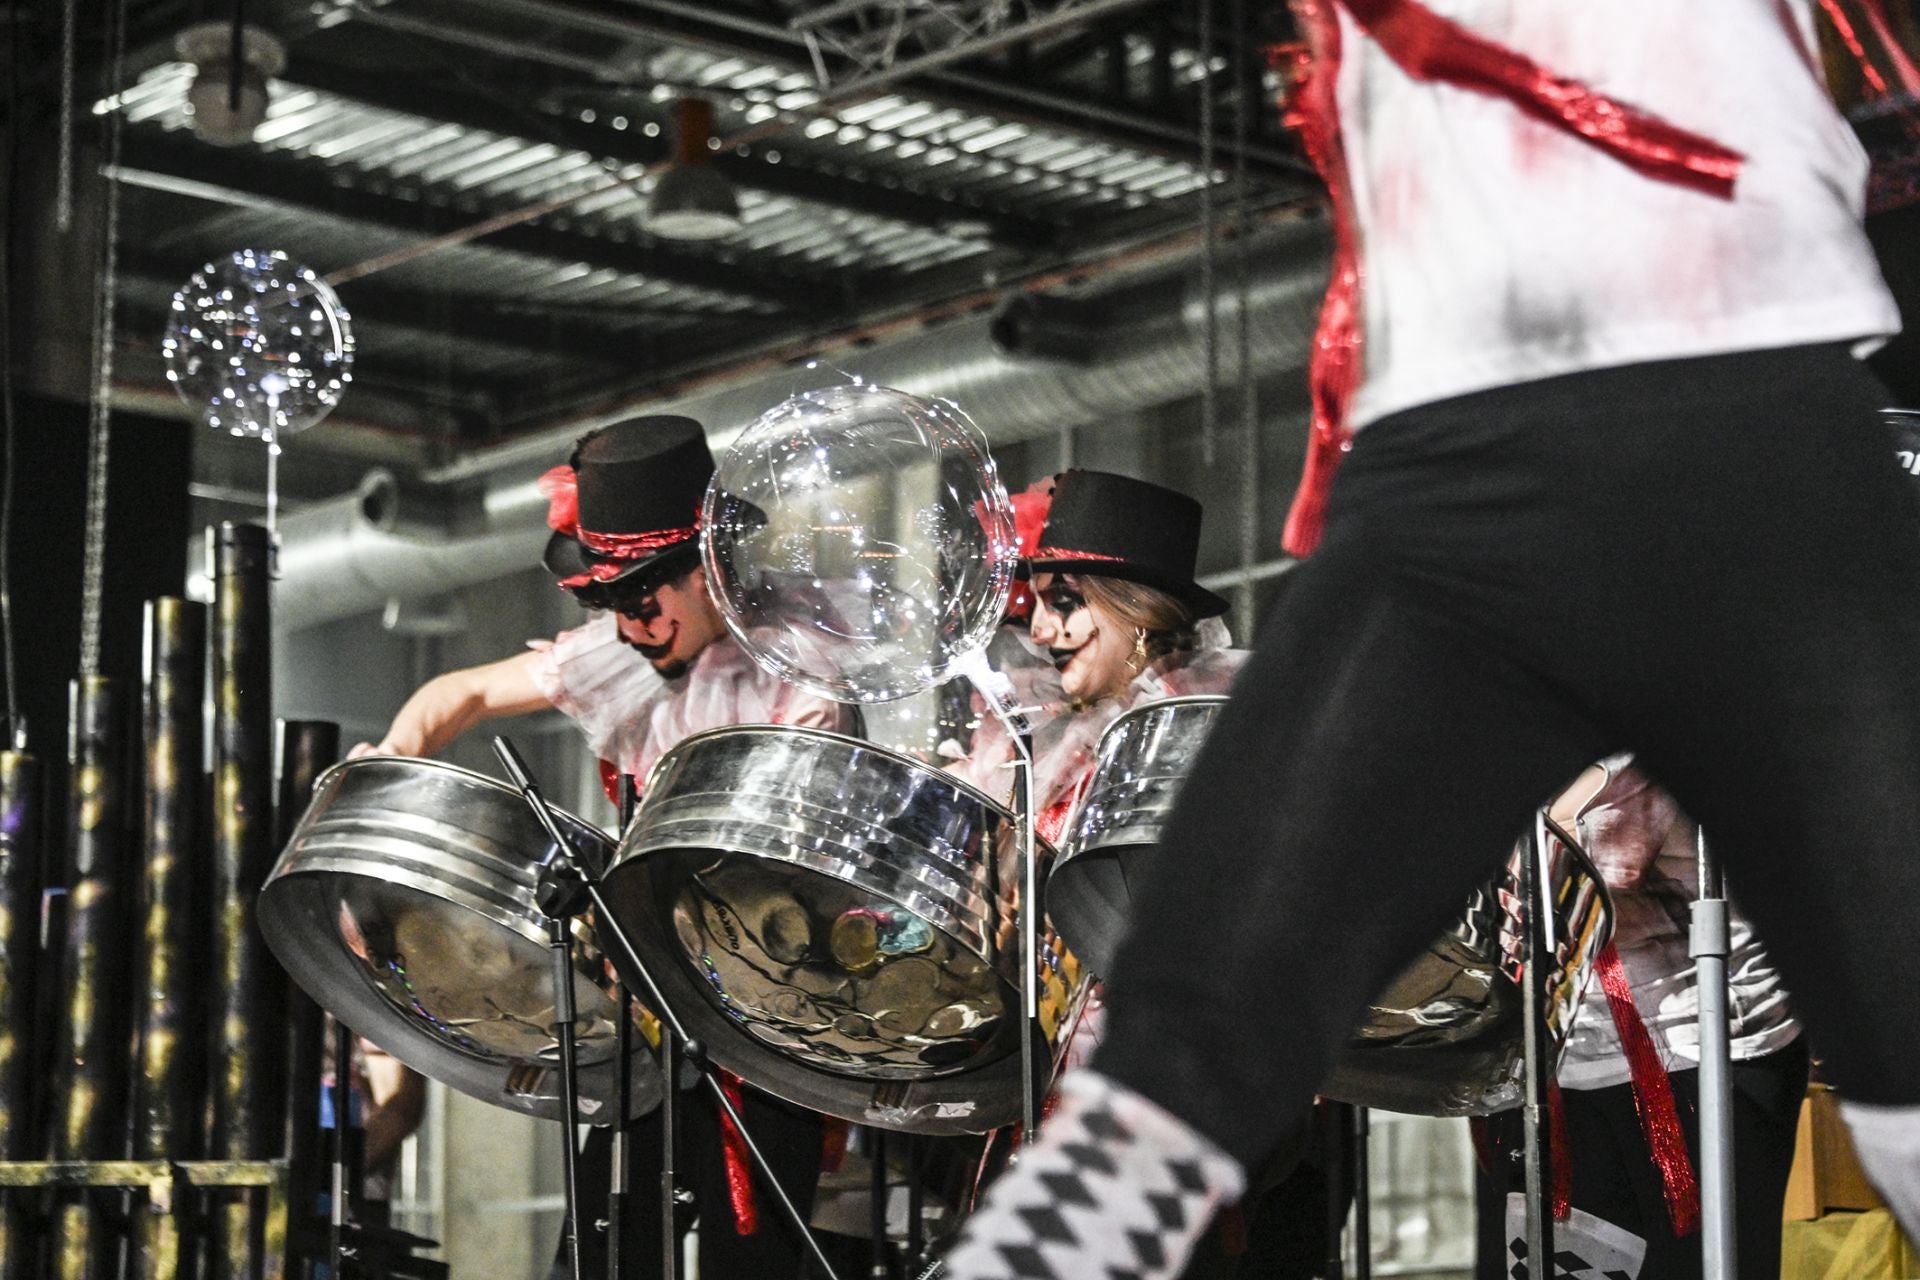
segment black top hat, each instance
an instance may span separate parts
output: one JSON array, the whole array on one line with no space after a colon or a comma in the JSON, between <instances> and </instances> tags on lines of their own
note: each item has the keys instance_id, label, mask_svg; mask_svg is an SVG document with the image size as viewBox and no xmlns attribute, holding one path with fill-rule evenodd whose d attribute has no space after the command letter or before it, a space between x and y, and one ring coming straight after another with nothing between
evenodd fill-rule
<instances>
[{"instance_id":1,"label":"black top hat","mask_svg":"<svg viewBox=\"0 0 1920 1280\"><path fill-rule=\"evenodd\" d=\"M699 511L715 468L701 425L688 417L654 415L626 420L587 434L578 441L568 463L549 471L541 483L550 500L549 523L554 530L542 558L564 588L619 581L697 544Z\"/></svg>"},{"instance_id":2,"label":"black top hat","mask_svg":"<svg viewBox=\"0 0 1920 1280\"><path fill-rule=\"evenodd\" d=\"M1203 507L1196 500L1168 488L1113 473L1069 469L1058 478L1038 548L1024 563L1028 573L1066 573L1120 578L1164 591L1189 606L1200 619L1226 613L1228 602L1194 582Z\"/></svg>"}]
</instances>

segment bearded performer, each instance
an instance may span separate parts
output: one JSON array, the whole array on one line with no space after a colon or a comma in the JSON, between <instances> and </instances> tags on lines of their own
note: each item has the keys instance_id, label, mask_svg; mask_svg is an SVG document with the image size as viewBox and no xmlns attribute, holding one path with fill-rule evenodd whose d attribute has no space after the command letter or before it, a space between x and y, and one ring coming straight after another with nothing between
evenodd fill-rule
<instances>
[{"instance_id":1,"label":"bearded performer","mask_svg":"<svg viewBox=\"0 0 1920 1280\"><path fill-rule=\"evenodd\" d=\"M627 420L581 438L568 463L542 477L552 531L543 560L560 585L595 614L587 623L512 658L439 676L411 695L376 748L362 743L353 754L430 755L481 721L555 707L578 723L609 782L623 773L643 784L655 761L691 733L738 724L775 723L857 732L853 709L802 692L759 667L733 639L707 593L696 520L715 466L700 424L683 417L651 416ZM805 1249L786 1221L765 1222L744 1146L702 1094L686 1107L689 1162L702 1213L701 1256L710 1275L797 1275ZM742 1085L743 1116L803 1214L808 1213L819 1168L823 1119ZM592 1224L604 1203L610 1130L596 1128L581 1166L582 1224ZM661 1254L656 1214L638 1207L630 1213L622 1253L651 1265ZM639 1120L628 1147L653 1160L659 1148L657 1115ZM604 1268L604 1233L582 1225L582 1267L596 1273Z\"/></svg>"},{"instance_id":2,"label":"bearded performer","mask_svg":"<svg viewBox=\"0 0 1920 1280\"><path fill-rule=\"evenodd\" d=\"M1689 1280L1701 1276L1698 1183L1698 986L1689 944L1692 905L1698 898L1698 829L1670 796L1625 754L1592 766L1550 809L1590 855L1609 890L1614 914L1611 946L1603 950L1559 1063L1554 1125L1556 1244L1625 1279ZM1779 1275L1782 1208L1809 1066L1806 1044L1778 971L1748 920L1731 911L1728 973L1737 1256L1742 1276ZM1514 1264L1509 1242L1524 1236L1521 1112L1492 1116L1475 1135L1485 1164L1477 1191L1479 1280L1506 1280Z\"/></svg>"},{"instance_id":3,"label":"bearded performer","mask_svg":"<svg viewBox=\"0 0 1920 1280\"><path fill-rule=\"evenodd\" d=\"M1339 232L1333 288L1315 352L1316 447L1289 546L1312 553L1256 647L1167 827L1112 975L1106 1039L1035 1146L965 1226L948 1268L958 1278L1172 1275L1218 1204L1235 1200L1320 1084L1370 998L1493 876L1530 813L1592 761L1629 748L1709 832L1843 1099L1863 1163L1911 1233L1920 1234L1920 956L1900 927L1920 912L1920 577L1920 501L1886 460L1882 389L1855 360L1900 323L1860 226L1866 159L1823 91L1813 40L1812 2L1450 0L1444 17L1420 0L1297 0L1316 60L1301 97L1304 136L1330 172ZM1270 997L1248 1003L1220 973L1268 978Z\"/></svg>"}]
</instances>

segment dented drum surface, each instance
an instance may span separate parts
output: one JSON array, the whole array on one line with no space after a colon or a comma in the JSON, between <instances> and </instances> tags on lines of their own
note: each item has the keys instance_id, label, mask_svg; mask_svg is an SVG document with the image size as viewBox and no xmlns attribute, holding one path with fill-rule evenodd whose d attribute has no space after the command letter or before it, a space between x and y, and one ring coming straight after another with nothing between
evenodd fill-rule
<instances>
[{"instance_id":1,"label":"dented drum surface","mask_svg":"<svg viewBox=\"0 0 1920 1280\"><path fill-rule=\"evenodd\" d=\"M317 780L313 798L261 893L259 919L266 939L284 966L320 1005L353 1030L421 1073L483 1101L542 1118L561 1118L553 975L545 917L534 900L539 873L557 850L518 792L498 781L439 762L401 757L367 757L336 765ZM575 921L574 972L582 1122L609 1122L614 1109L617 1012L590 927ZM603 868L612 853L611 839L576 817L555 811L572 847L581 858ZM635 1052L630 1095L634 1115L650 1110L661 1098L660 1075L650 1056Z\"/></svg>"},{"instance_id":2,"label":"dented drum surface","mask_svg":"<svg viewBox=\"0 0 1920 1280\"><path fill-rule=\"evenodd\" d=\"M657 764L606 880L607 895L677 1011L717 1063L759 1088L806 1107L889 1130L935 1134L982 1132L1017 1119L1021 1106L1019 977L1020 845L1013 817L984 795L937 768L869 743L815 729L751 726L700 733L680 743ZM1081 1007L1087 985L1074 958L1042 931L1039 1062L1050 1063Z\"/></svg>"}]
</instances>

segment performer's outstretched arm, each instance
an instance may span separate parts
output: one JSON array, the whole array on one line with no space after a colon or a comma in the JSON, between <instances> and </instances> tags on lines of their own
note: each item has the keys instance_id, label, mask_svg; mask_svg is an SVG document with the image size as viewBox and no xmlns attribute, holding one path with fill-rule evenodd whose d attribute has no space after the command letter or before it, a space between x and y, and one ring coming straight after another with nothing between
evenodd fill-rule
<instances>
[{"instance_id":1,"label":"performer's outstretched arm","mask_svg":"<svg viewBox=\"0 0 1920 1280\"><path fill-rule=\"evenodd\" d=\"M534 650L497 662L449 672L426 682L407 700L378 744L359 743L349 754L354 757L369 754L424 756L435 754L469 728L484 721L541 710L553 705L534 677L534 668L543 656Z\"/></svg>"}]
</instances>

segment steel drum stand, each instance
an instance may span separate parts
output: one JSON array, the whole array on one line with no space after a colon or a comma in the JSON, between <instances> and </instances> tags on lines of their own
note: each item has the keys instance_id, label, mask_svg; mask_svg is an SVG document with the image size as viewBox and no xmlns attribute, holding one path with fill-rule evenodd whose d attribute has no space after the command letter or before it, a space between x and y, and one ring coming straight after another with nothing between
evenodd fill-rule
<instances>
[{"instance_id":1,"label":"steel drum stand","mask_svg":"<svg viewBox=\"0 0 1920 1280\"><path fill-rule=\"evenodd\" d=\"M1033 802L1033 764L1030 743L1031 725L1020 709L1014 706L1012 681L990 665L983 646L957 663L956 668L974 686L1007 733L1015 751L1012 810L1018 824L1021 849L1020 926L1021 947L1020 988L1022 1031L1020 1038L1022 1089L1022 1147L1037 1139L1042 1121L1038 1055L1034 1038L1040 1033L1038 1001L1039 977L1038 921L1040 917L1035 806ZM1019 1152L1016 1148L1009 1161L1017 1161Z\"/></svg>"},{"instance_id":2,"label":"steel drum stand","mask_svg":"<svg viewBox=\"0 0 1920 1280\"><path fill-rule=\"evenodd\" d=\"M1734 1206L1730 1029L1727 963L1730 950L1729 912L1720 871L1711 853L1704 830L1696 830L1699 897L1693 907L1689 954L1696 962L1697 1017L1699 1044L1700 1191L1702 1214L1702 1280L1733 1280L1737 1270Z\"/></svg>"},{"instance_id":3,"label":"steel drum stand","mask_svg":"<svg viewBox=\"0 0 1920 1280\"><path fill-rule=\"evenodd\" d=\"M555 856L543 871L540 897L543 908L556 913L566 906L582 910L589 902L595 911L596 935L621 972L639 976L650 1006L680 1046L683 1058L697 1069L711 1096L739 1132L754 1163L826 1280L840 1280L740 1113L728 1097L700 1043L691 1038L637 952L606 898L597 869L579 862L519 753L505 736L493 738L495 752L555 846ZM577 1065L573 1058L572 993L570 969L556 968L564 1108L570 1125L574 1124ZM567 1190L569 1230L576 1221L572 1133L567 1134ZM554 916L557 965L564 965L570 914ZM580 1277L576 1234L570 1239L574 1280ZM665 1082L669 1098L677 1083L670 1075ZM668 1218L666 1234L671 1241L673 1222Z\"/></svg>"},{"instance_id":4,"label":"steel drum stand","mask_svg":"<svg viewBox=\"0 0 1920 1280\"><path fill-rule=\"evenodd\" d=\"M1520 890L1524 928L1522 987L1524 1090L1524 1187L1526 1210L1527 1275L1549 1280L1555 1275L1553 1218L1550 1090L1556 1068L1548 1019L1552 996L1554 946L1551 878L1545 871L1551 836L1572 840L1552 822L1544 808L1536 812L1523 865Z\"/></svg>"}]
</instances>

